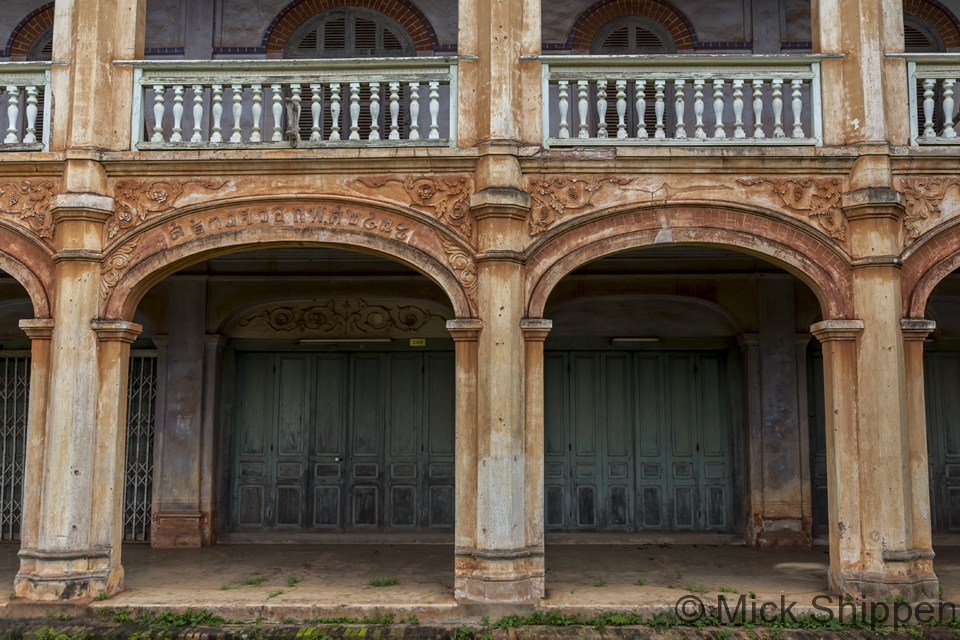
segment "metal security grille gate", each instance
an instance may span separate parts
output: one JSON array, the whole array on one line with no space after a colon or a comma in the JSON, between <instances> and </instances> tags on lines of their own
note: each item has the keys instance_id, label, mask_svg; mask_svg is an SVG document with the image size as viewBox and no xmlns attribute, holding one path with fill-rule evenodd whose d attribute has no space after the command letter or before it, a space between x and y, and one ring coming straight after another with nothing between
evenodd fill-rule
<instances>
[{"instance_id":1,"label":"metal security grille gate","mask_svg":"<svg viewBox=\"0 0 960 640\"><path fill-rule=\"evenodd\" d=\"M130 359L128 386L128 396L123 529L125 541L145 542L150 540L156 392L157 360L154 354L133 354Z\"/></svg>"},{"instance_id":2,"label":"metal security grille gate","mask_svg":"<svg viewBox=\"0 0 960 640\"><path fill-rule=\"evenodd\" d=\"M154 414L156 394L156 356L152 354L136 354L131 356L129 374L127 440L124 503L124 540L129 541L149 541L151 510L151 489L153 462ZM0 354L0 541L19 541L21 536L22 502L30 375L30 357L25 354Z\"/></svg>"},{"instance_id":3,"label":"metal security grille gate","mask_svg":"<svg viewBox=\"0 0 960 640\"><path fill-rule=\"evenodd\" d=\"M2 452L0 459L0 539L7 541L20 540L25 447L26 442L30 360L28 356L1 355L0 360L0 445Z\"/></svg>"},{"instance_id":4,"label":"metal security grille gate","mask_svg":"<svg viewBox=\"0 0 960 640\"><path fill-rule=\"evenodd\" d=\"M359 353L245 353L238 356L237 407L231 524L235 532L278 531L326 532L349 531L449 531L453 525L454 491L454 358L449 352L367 352Z\"/></svg>"},{"instance_id":5,"label":"metal security grille gate","mask_svg":"<svg viewBox=\"0 0 960 640\"><path fill-rule=\"evenodd\" d=\"M727 388L725 352L572 352L548 352L545 357L545 493L547 529L570 531L635 531L639 530L722 531L732 528L730 411Z\"/></svg>"}]
</instances>

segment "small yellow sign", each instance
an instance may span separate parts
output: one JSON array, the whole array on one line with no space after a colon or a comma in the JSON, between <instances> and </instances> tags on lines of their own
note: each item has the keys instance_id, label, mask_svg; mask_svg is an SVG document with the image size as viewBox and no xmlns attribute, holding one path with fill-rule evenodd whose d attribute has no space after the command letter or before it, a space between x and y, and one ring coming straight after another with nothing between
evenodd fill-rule
<instances>
[{"instance_id":1,"label":"small yellow sign","mask_svg":"<svg viewBox=\"0 0 960 640\"><path fill-rule=\"evenodd\" d=\"M426 339L410 339L409 344L410 347L425 347L427 343Z\"/></svg>"}]
</instances>

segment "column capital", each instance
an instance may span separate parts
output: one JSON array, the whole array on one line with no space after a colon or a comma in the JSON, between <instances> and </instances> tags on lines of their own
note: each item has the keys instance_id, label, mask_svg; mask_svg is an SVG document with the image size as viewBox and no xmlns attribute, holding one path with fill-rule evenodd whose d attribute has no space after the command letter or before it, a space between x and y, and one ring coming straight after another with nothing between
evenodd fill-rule
<instances>
[{"instance_id":1,"label":"column capital","mask_svg":"<svg viewBox=\"0 0 960 640\"><path fill-rule=\"evenodd\" d=\"M91 326L93 330L97 335L100 342L121 342L132 343L142 331L143 327L136 323L119 320L91 320Z\"/></svg>"},{"instance_id":2,"label":"column capital","mask_svg":"<svg viewBox=\"0 0 960 640\"><path fill-rule=\"evenodd\" d=\"M890 218L898 221L903 217L905 208L905 198L904 194L894 189L883 187L869 187L842 194L841 206L848 219L855 220L866 218Z\"/></svg>"},{"instance_id":3,"label":"column capital","mask_svg":"<svg viewBox=\"0 0 960 640\"><path fill-rule=\"evenodd\" d=\"M863 331L865 326L862 320L854 319L834 319L832 320L825 320L811 325L811 333L822 343L836 341L854 341Z\"/></svg>"},{"instance_id":4,"label":"column capital","mask_svg":"<svg viewBox=\"0 0 960 640\"><path fill-rule=\"evenodd\" d=\"M458 318L449 320L446 322L446 328L456 342L463 342L476 341L483 327L483 320L472 318Z\"/></svg>"},{"instance_id":5,"label":"column capital","mask_svg":"<svg viewBox=\"0 0 960 640\"><path fill-rule=\"evenodd\" d=\"M737 341L742 350L753 347L758 347L760 340L760 333L742 333L737 336Z\"/></svg>"},{"instance_id":6,"label":"column capital","mask_svg":"<svg viewBox=\"0 0 960 640\"><path fill-rule=\"evenodd\" d=\"M936 327L936 322L931 320L921 319L909 319L905 318L900 321L902 334L904 340L915 341L923 341Z\"/></svg>"},{"instance_id":7,"label":"column capital","mask_svg":"<svg viewBox=\"0 0 960 640\"><path fill-rule=\"evenodd\" d=\"M20 329L32 340L51 340L55 322L51 317L44 319L24 319L20 320L19 325Z\"/></svg>"},{"instance_id":8,"label":"column capital","mask_svg":"<svg viewBox=\"0 0 960 640\"><path fill-rule=\"evenodd\" d=\"M51 206L52 215L58 223L72 220L87 221L97 223L105 223L113 214L117 203L112 197L91 193L62 193L54 196Z\"/></svg>"},{"instance_id":9,"label":"column capital","mask_svg":"<svg viewBox=\"0 0 960 640\"><path fill-rule=\"evenodd\" d=\"M219 352L223 351L228 341L227 337L219 334L205 334L204 341L208 348L215 345L217 351Z\"/></svg>"},{"instance_id":10,"label":"column capital","mask_svg":"<svg viewBox=\"0 0 960 640\"><path fill-rule=\"evenodd\" d=\"M485 218L504 218L525 221L530 210L532 198L529 193L515 188L501 187L488 187L470 195L470 206L479 221Z\"/></svg>"},{"instance_id":11,"label":"column capital","mask_svg":"<svg viewBox=\"0 0 960 640\"><path fill-rule=\"evenodd\" d=\"M526 341L544 341L552 328L552 320L539 318L523 318L520 322L520 327Z\"/></svg>"}]
</instances>

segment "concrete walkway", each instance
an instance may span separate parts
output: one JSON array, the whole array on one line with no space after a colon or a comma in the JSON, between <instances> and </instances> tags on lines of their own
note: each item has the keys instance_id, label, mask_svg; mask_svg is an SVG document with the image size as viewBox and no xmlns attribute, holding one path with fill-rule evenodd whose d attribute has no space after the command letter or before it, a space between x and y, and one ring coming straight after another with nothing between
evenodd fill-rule
<instances>
[{"instance_id":1,"label":"concrete walkway","mask_svg":"<svg viewBox=\"0 0 960 640\"><path fill-rule=\"evenodd\" d=\"M305 621L322 617L371 616L378 612L392 612L399 618L413 614L423 621L452 622L480 615L479 609L458 607L453 599L453 550L451 545L224 545L198 550L156 550L143 545L126 545L122 551L126 575L126 591L94 606L153 611L188 607L205 608L230 620ZM606 611L654 611L673 607L680 596L695 595L715 605L722 588L730 600L753 593L758 600L793 601L808 606L814 596L826 592L827 549L819 546L809 551L764 551L738 546L702 544L692 545L564 545L546 547L547 596L539 605L547 609ZM939 547L936 563L945 601L960 602L960 547ZM17 545L0 545L0 607L7 608L17 565ZM396 578L397 583L389 586L371 586L371 580ZM509 612L509 608L484 610L492 619Z\"/></svg>"}]
</instances>

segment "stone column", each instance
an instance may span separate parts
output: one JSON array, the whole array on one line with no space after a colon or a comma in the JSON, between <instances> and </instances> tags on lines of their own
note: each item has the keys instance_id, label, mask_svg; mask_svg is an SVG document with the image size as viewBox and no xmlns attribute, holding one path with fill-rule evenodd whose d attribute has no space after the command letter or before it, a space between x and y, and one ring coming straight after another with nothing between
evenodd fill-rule
<instances>
[{"instance_id":1,"label":"stone column","mask_svg":"<svg viewBox=\"0 0 960 640\"><path fill-rule=\"evenodd\" d=\"M447 322L447 328L455 342L455 425L456 443L455 456L455 552L456 558L455 581L455 597L459 599L466 597L469 584L475 568L473 552L476 547L477 513L477 368L478 340L482 327L481 321L474 319L455 319Z\"/></svg>"},{"instance_id":2,"label":"stone column","mask_svg":"<svg viewBox=\"0 0 960 640\"><path fill-rule=\"evenodd\" d=\"M795 338L796 354L797 393L799 428L799 460L801 499L801 517L802 531L812 547L813 538L812 475L810 449L808 378L808 361L807 350L812 336L808 334L797 334Z\"/></svg>"},{"instance_id":3,"label":"stone column","mask_svg":"<svg viewBox=\"0 0 960 640\"><path fill-rule=\"evenodd\" d=\"M884 53L904 51L902 0L812 0L813 51L827 54L842 54L842 57L825 59L822 63L822 86L831 88L823 94L823 120L825 143L829 145L887 143L905 145L909 141L908 89L905 60L886 57Z\"/></svg>"},{"instance_id":4,"label":"stone column","mask_svg":"<svg viewBox=\"0 0 960 640\"><path fill-rule=\"evenodd\" d=\"M62 599L92 597L102 590L112 594L123 587L120 553L124 429L119 428L125 416L128 345L140 328L130 323L104 324L99 320L100 260L99 245L105 222L113 212L113 199L91 194L64 193L56 197L51 210L58 227L55 266L54 316L43 448L43 473L36 516L36 546L21 550L21 567L15 583L17 595L33 599Z\"/></svg>"},{"instance_id":5,"label":"stone column","mask_svg":"<svg viewBox=\"0 0 960 640\"><path fill-rule=\"evenodd\" d=\"M926 405L924 382L923 341L936 328L933 321L918 319L903 319L900 324L903 337L906 386L907 441L908 465L906 476L912 498L909 511L908 548L913 550L919 562L933 557L932 547L927 430L925 415Z\"/></svg>"},{"instance_id":6,"label":"stone column","mask_svg":"<svg viewBox=\"0 0 960 640\"><path fill-rule=\"evenodd\" d=\"M24 471L21 526L21 549L36 549L39 526L41 488L43 477L46 430L45 416L49 397L50 360L51 356L50 349L54 323L53 319L20 320L20 327L32 341L31 356L30 386Z\"/></svg>"},{"instance_id":7,"label":"stone column","mask_svg":"<svg viewBox=\"0 0 960 640\"><path fill-rule=\"evenodd\" d=\"M552 319L522 319L521 324L524 340L524 369L526 452L526 514L527 544L532 549L539 549L539 553L543 555L544 541L544 394L544 342L552 326Z\"/></svg>"},{"instance_id":8,"label":"stone column","mask_svg":"<svg viewBox=\"0 0 960 640\"><path fill-rule=\"evenodd\" d=\"M159 406L155 435L156 456L153 491L154 514L152 518L151 547L201 547L203 539L201 521L201 485L204 432L205 368L205 332L206 286L205 277L172 277L168 313L168 335L165 341L163 394L156 399Z\"/></svg>"},{"instance_id":9,"label":"stone column","mask_svg":"<svg viewBox=\"0 0 960 640\"><path fill-rule=\"evenodd\" d=\"M898 593L909 600L938 597L938 581L933 572L932 551L914 546L913 532L930 526L929 520L917 522L913 518L913 504L918 500L928 501L926 482L918 483L911 478L906 368L901 320L899 232L904 214L904 196L885 186L858 190L843 194L842 207L849 221L851 253L854 260L853 291L856 314L864 323L864 329L857 342L858 392L855 429L858 436L858 457L861 481L863 493L860 497L862 546L860 569L846 571L842 577L849 591L857 590L868 596L884 597Z\"/></svg>"},{"instance_id":10,"label":"stone column","mask_svg":"<svg viewBox=\"0 0 960 640\"><path fill-rule=\"evenodd\" d=\"M205 341L202 430L201 442L200 475L200 529L202 546L210 546L216 543L216 535L218 527L217 498L218 474L218 447L219 439L220 393L223 351L226 345L226 337L218 335L206 335Z\"/></svg>"},{"instance_id":11,"label":"stone column","mask_svg":"<svg viewBox=\"0 0 960 640\"><path fill-rule=\"evenodd\" d=\"M751 546L759 546L759 538L762 533L763 480L762 473L763 456L761 395L762 381L760 354L760 335L755 333L738 335L742 361L744 424L744 438L746 454L745 501L745 531L746 543Z\"/></svg>"}]
</instances>

